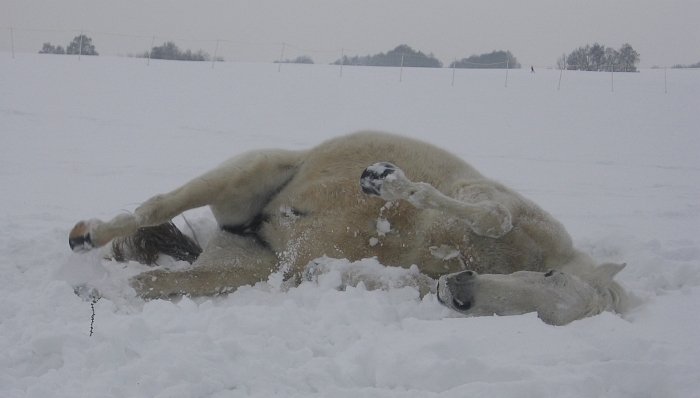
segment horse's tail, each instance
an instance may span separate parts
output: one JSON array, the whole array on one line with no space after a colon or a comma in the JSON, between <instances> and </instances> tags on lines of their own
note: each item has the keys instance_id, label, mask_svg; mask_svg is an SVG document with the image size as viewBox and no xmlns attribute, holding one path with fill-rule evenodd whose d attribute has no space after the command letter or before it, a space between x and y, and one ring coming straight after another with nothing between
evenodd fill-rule
<instances>
[{"instance_id":1,"label":"horse's tail","mask_svg":"<svg viewBox=\"0 0 700 398\"><path fill-rule=\"evenodd\" d=\"M121 262L130 261L136 261L143 264L152 265L156 263L160 254L164 254L172 257L177 260L183 260L192 263L197 259L202 252L202 248L192 239L184 234L171 222L167 222L156 226L139 228L135 234L126 237L114 239L112 243L112 248L113 258L117 261Z\"/></svg>"}]
</instances>

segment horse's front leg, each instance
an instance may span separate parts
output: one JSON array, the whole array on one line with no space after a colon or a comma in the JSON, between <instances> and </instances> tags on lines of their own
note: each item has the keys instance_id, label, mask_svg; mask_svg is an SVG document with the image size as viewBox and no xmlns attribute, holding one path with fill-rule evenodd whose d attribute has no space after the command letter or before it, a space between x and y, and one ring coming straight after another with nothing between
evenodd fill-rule
<instances>
[{"instance_id":1,"label":"horse's front leg","mask_svg":"<svg viewBox=\"0 0 700 398\"><path fill-rule=\"evenodd\" d=\"M207 201L206 193L211 191L211 186L197 179L171 192L150 198L141 205L132 213L121 214L108 221L93 219L78 222L69 233L69 244L72 250L80 252L103 246L115 238L127 236L133 234L140 228L158 225L166 222L186 210L206 205Z\"/></svg>"},{"instance_id":2,"label":"horse's front leg","mask_svg":"<svg viewBox=\"0 0 700 398\"><path fill-rule=\"evenodd\" d=\"M444 194L428 183L410 181L401 169L391 163L381 162L366 168L361 177L360 182L363 192L370 195L377 196L387 201L400 200L406 200L417 208L438 210L450 213L464 220L476 234L487 237L498 238L509 232L512 228L512 216L510 212L504 205L493 200L482 200L475 203L457 200Z\"/></svg>"},{"instance_id":3,"label":"horse's front leg","mask_svg":"<svg viewBox=\"0 0 700 398\"><path fill-rule=\"evenodd\" d=\"M139 228L160 225L189 209L210 205L217 220L221 226L244 225L256 216L273 193L278 192L293 176L298 165L303 159L303 152L275 150L261 150L242 154L233 158L214 169L168 193L154 196L143 203L131 214L122 214L106 222L94 219L78 222L69 234L69 244L74 251L85 251L106 245L113 239L134 234Z\"/></svg>"}]
</instances>

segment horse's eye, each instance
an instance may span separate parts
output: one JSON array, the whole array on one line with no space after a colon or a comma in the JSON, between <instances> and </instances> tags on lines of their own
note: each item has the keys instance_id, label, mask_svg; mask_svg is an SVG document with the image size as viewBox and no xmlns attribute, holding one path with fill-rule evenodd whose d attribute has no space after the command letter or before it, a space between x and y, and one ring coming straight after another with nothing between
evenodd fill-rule
<instances>
[{"instance_id":1,"label":"horse's eye","mask_svg":"<svg viewBox=\"0 0 700 398\"><path fill-rule=\"evenodd\" d=\"M554 274L554 270L551 270L544 274L545 277L549 277L553 275Z\"/></svg>"}]
</instances>

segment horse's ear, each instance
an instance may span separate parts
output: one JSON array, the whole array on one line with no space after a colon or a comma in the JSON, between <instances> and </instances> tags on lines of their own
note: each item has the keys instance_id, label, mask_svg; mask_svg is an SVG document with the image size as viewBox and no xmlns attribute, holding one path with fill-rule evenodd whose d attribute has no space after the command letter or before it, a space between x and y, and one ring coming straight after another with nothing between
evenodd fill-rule
<instances>
[{"instance_id":1,"label":"horse's ear","mask_svg":"<svg viewBox=\"0 0 700 398\"><path fill-rule=\"evenodd\" d=\"M593 279L597 281L601 287L607 287L613 280L613 279L620 271L626 267L626 263L604 263L599 266L593 271Z\"/></svg>"}]
</instances>

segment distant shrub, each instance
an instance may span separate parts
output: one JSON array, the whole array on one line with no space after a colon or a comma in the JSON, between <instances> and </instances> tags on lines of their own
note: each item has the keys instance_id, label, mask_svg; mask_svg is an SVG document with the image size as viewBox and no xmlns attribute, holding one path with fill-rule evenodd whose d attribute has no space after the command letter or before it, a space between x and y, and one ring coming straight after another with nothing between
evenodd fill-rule
<instances>
[{"instance_id":1,"label":"distant shrub","mask_svg":"<svg viewBox=\"0 0 700 398\"><path fill-rule=\"evenodd\" d=\"M570 70L601 71L637 72L636 66L640 60L639 54L633 49L631 45L626 43L622 45L620 49L616 50L597 43L577 48L568 55L564 56L557 61L558 68L565 68Z\"/></svg>"},{"instance_id":2,"label":"distant shrub","mask_svg":"<svg viewBox=\"0 0 700 398\"><path fill-rule=\"evenodd\" d=\"M671 67L677 69L688 68L700 68L700 62L696 62L698 63L686 65L678 64L677 64Z\"/></svg>"},{"instance_id":3,"label":"distant shrub","mask_svg":"<svg viewBox=\"0 0 700 398\"><path fill-rule=\"evenodd\" d=\"M304 55L297 57L293 59L288 59L281 61L273 61L276 63L284 63L303 64L314 64L314 62L312 58L308 56Z\"/></svg>"},{"instance_id":4,"label":"distant shrub","mask_svg":"<svg viewBox=\"0 0 700 398\"><path fill-rule=\"evenodd\" d=\"M150 56L151 59L176 60L187 61L210 61L211 57L206 52L199 50L196 52L192 52L191 50L181 51L174 42L169 41L160 46L153 47L150 52L146 52L140 56L147 58ZM217 57L216 61L223 61L223 58Z\"/></svg>"},{"instance_id":5,"label":"distant shrub","mask_svg":"<svg viewBox=\"0 0 700 398\"><path fill-rule=\"evenodd\" d=\"M86 55L96 56L99 55L90 37L81 34L81 35L75 37L68 45L65 50L62 46L54 46L49 42L44 43L41 50L38 52L41 54L63 54Z\"/></svg>"},{"instance_id":6,"label":"distant shrub","mask_svg":"<svg viewBox=\"0 0 700 398\"><path fill-rule=\"evenodd\" d=\"M65 49L61 46L54 46L49 42L47 42L43 44L42 49L38 52L41 54L65 54Z\"/></svg>"},{"instance_id":7,"label":"distant shrub","mask_svg":"<svg viewBox=\"0 0 700 398\"><path fill-rule=\"evenodd\" d=\"M394 67L402 65L408 67L427 67L442 68L442 63L431 54L427 55L419 51L413 49L407 45L398 45L395 49L391 50L386 53L381 53L373 55L349 57L345 56L333 63L336 65L349 65L372 66L390 66Z\"/></svg>"},{"instance_id":8,"label":"distant shrub","mask_svg":"<svg viewBox=\"0 0 700 398\"><path fill-rule=\"evenodd\" d=\"M503 50L479 55L473 55L467 58L449 64L451 68L495 69L503 69L507 68L514 69L519 69L521 66L514 55L509 51L501 51Z\"/></svg>"},{"instance_id":9,"label":"distant shrub","mask_svg":"<svg viewBox=\"0 0 700 398\"><path fill-rule=\"evenodd\" d=\"M90 55L95 56L99 55L96 50L91 38L85 35L80 35L75 37L71 43L67 46L66 50L66 54L71 54Z\"/></svg>"}]
</instances>

